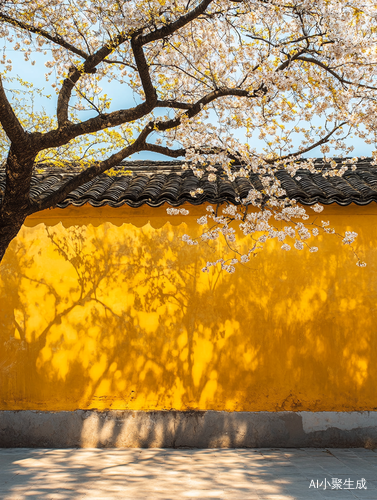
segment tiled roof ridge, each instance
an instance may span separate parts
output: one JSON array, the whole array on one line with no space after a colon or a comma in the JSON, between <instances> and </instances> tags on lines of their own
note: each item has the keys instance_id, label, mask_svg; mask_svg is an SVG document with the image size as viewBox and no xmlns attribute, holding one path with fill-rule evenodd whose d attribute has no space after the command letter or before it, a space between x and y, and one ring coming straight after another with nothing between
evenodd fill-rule
<instances>
[{"instance_id":1,"label":"tiled roof ridge","mask_svg":"<svg viewBox=\"0 0 377 500\"><path fill-rule=\"evenodd\" d=\"M214 204L227 202L236 204L247 195L251 188L262 189L260 175L252 172L246 177L237 177L232 183L222 171L215 182L209 182L207 172L200 178L196 177L191 169L181 168L188 162L182 161L163 161L137 160L123 162L109 175L103 174L72 191L58 207L81 206L88 203L96 207L105 206L118 207L126 204L132 207L139 207L146 204L152 207L160 206L165 203L176 207L186 203L197 205L204 203ZM275 174L289 197L305 205L312 205L316 203L347 205L351 203L365 205L377 200L377 168L372 158L361 158L356 165L356 169L350 168L341 176L323 176L322 174L299 168L294 176L282 168L277 170ZM77 166L70 164L63 168L39 163L32 178L31 195L32 199L43 199L63 185L70 178L76 175L80 170ZM316 169L325 173L332 169L329 163L317 158L314 162ZM0 169L0 200L5 187L5 171ZM347 158L336 158L337 166L342 164ZM347 165L352 166L352 161L348 158ZM193 191L197 192L195 197L190 196ZM132 174L127 176L127 169Z\"/></svg>"}]
</instances>

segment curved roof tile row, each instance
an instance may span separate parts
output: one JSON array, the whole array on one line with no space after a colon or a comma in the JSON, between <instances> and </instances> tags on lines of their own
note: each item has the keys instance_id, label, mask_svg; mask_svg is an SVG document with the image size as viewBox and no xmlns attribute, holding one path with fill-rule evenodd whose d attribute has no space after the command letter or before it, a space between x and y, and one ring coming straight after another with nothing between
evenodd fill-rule
<instances>
[{"instance_id":1,"label":"curved roof tile row","mask_svg":"<svg viewBox=\"0 0 377 500\"><path fill-rule=\"evenodd\" d=\"M218 175L216 182L209 182L207 173L200 179L190 170L183 170L183 162L145 162L124 162L120 168L127 167L128 175L121 172L113 176L102 175L72 191L58 207L81 206L88 203L96 207L106 206L117 207L126 204L132 207L139 207L146 204L154 208L165 203L175 207L187 202L194 205L199 205L205 202L214 203L230 202L235 204L238 198L245 198L251 188L262 189L261 177L253 173L246 177L238 177L233 183L223 174ZM311 173L307 170L299 170L293 178L286 170L279 170L276 175L288 197L306 205L311 205L318 202L325 205L335 203L342 205L353 203L365 205L377 200L377 169L370 158L358 162L356 171L349 170L341 177L324 177L318 173ZM31 198L36 199L44 199L64 184L78 172L74 169L61 169L46 167L43 172L33 175L31 183ZM0 196L5 187L5 172L0 170ZM203 192L192 197L190 192L202 188ZM325 169L325 165L319 162L315 166Z\"/></svg>"}]
</instances>

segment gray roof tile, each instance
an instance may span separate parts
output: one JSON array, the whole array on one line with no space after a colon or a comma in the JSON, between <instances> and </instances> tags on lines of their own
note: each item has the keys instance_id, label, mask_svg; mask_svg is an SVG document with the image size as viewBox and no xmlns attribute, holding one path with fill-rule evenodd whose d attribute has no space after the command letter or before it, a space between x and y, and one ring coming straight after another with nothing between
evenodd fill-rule
<instances>
[{"instance_id":1,"label":"gray roof tile","mask_svg":"<svg viewBox=\"0 0 377 500\"><path fill-rule=\"evenodd\" d=\"M183 170L183 162L162 162L140 161L138 162L125 162L119 167L131 171L130 175L119 174L111 176L104 174L71 192L58 207L81 206L87 203L97 207L108 205L114 207L126 204L132 207L138 207L145 204L154 207L167 203L173 206L179 206L186 202L196 205L206 202L213 203L231 202L237 204L237 199L246 197L250 188L262 189L261 177L252 172L247 178L238 177L234 182L230 182L224 173L220 171L216 182L209 182L207 173L200 179L190 170ZM349 170L341 177L327 177L304 170L298 170L294 178L286 170L280 170L276 174L288 196L305 205L311 205L317 203L347 205L351 203L365 205L377 200L377 169L370 159L359 160L356 171ZM46 165L43 172L33 175L31 183L31 198L42 199L51 194L78 172L70 166L63 170ZM1 201L1 192L5 187L5 172L0 170L0 203ZM318 159L316 166L324 171L329 167ZM189 193L199 188L204 192L193 197Z\"/></svg>"}]
</instances>

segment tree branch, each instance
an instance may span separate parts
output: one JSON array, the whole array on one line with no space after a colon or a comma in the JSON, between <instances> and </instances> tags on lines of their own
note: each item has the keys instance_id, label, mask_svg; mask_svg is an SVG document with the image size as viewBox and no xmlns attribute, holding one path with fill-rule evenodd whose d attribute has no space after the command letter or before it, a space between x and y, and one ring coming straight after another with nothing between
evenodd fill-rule
<instances>
[{"instance_id":1,"label":"tree branch","mask_svg":"<svg viewBox=\"0 0 377 500\"><path fill-rule=\"evenodd\" d=\"M345 79L339 75L329 67L325 64L318 60L314 58L304 56L300 56L293 58L296 60L300 60L305 62L312 63L324 69L342 83L350 85L353 85L373 90L377 90L377 87L369 86L361 83L357 83L349 81Z\"/></svg>"},{"instance_id":2,"label":"tree branch","mask_svg":"<svg viewBox=\"0 0 377 500\"><path fill-rule=\"evenodd\" d=\"M292 55L288 55L288 59L276 68L276 71L281 71L283 70L290 65L293 61L297 60L300 56L306 52L308 52L307 51L306 47L305 49L301 49L301 50L296 52L296 54Z\"/></svg>"},{"instance_id":3,"label":"tree branch","mask_svg":"<svg viewBox=\"0 0 377 500\"><path fill-rule=\"evenodd\" d=\"M0 122L5 132L15 147L19 147L24 146L26 141L27 135L17 117L14 112L12 107L8 100L3 87L1 76L0 77Z\"/></svg>"},{"instance_id":4,"label":"tree branch","mask_svg":"<svg viewBox=\"0 0 377 500\"><path fill-rule=\"evenodd\" d=\"M147 102L151 102L156 103L157 99L157 93L152 83L148 66L142 46L138 40L138 36L131 38L131 46L134 56L135 61L137 68L142 84L145 96Z\"/></svg>"},{"instance_id":5,"label":"tree branch","mask_svg":"<svg viewBox=\"0 0 377 500\"><path fill-rule=\"evenodd\" d=\"M101 62L108 64L113 64L125 66L130 68L134 70L135 71L137 71L137 67L134 65L133 64L122 61L117 60L105 59Z\"/></svg>"},{"instance_id":6,"label":"tree branch","mask_svg":"<svg viewBox=\"0 0 377 500\"><path fill-rule=\"evenodd\" d=\"M299 156L306 153L327 142L334 133L343 126L346 125L347 122L344 121L337 126L333 129L325 136L321 139L315 143L308 147L291 154L283 156L278 158L280 160L284 160L290 158ZM276 159L270 160L265 159L264 162L272 164L276 162Z\"/></svg>"},{"instance_id":7,"label":"tree branch","mask_svg":"<svg viewBox=\"0 0 377 500\"><path fill-rule=\"evenodd\" d=\"M58 126L61 127L68 123L68 113L69 101L71 96L72 90L74 86L80 78L81 74L75 66L71 66L69 70L68 77L64 81L61 88L58 97L57 106L57 110L56 117L57 115Z\"/></svg>"},{"instance_id":8,"label":"tree branch","mask_svg":"<svg viewBox=\"0 0 377 500\"><path fill-rule=\"evenodd\" d=\"M96 116L85 121L74 124L70 123L63 127L48 132L42 135L35 135L34 138L37 150L40 151L50 148L58 147L63 145L75 138L83 135L100 131L106 128L118 126L122 124L134 121L143 117L153 110L153 103L144 102L134 107L127 109L115 111L110 113L103 113Z\"/></svg>"},{"instance_id":9,"label":"tree branch","mask_svg":"<svg viewBox=\"0 0 377 500\"><path fill-rule=\"evenodd\" d=\"M39 35L56 44L83 58L83 59L87 59L90 55L79 49L67 42L61 37L58 35L52 35L47 32L41 28L33 27L33 26L15 19L3 13L0 13L0 20L2 20L9 24L22 29L29 32Z\"/></svg>"},{"instance_id":10,"label":"tree branch","mask_svg":"<svg viewBox=\"0 0 377 500\"><path fill-rule=\"evenodd\" d=\"M156 104L156 107L165 107L170 108L187 110L192 108L193 104L188 103L184 103L172 100L158 100Z\"/></svg>"},{"instance_id":11,"label":"tree branch","mask_svg":"<svg viewBox=\"0 0 377 500\"><path fill-rule=\"evenodd\" d=\"M279 46L270 41L261 37L250 35L246 35L247 37L251 39L256 40L262 41L270 45L275 48L275 47Z\"/></svg>"},{"instance_id":12,"label":"tree branch","mask_svg":"<svg viewBox=\"0 0 377 500\"><path fill-rule=\"evenodd\" d=\"M175 158L181 157L183 156L184 157L186 153L186 149L182 148L174 150L167 147L149 143L145 143L143 149L143 150L150 151L158 153Z\"/></svg>"},{"instance_id":13,"label":"tree branch","mask_svg":"<svg viewBox=\"0 0 377 500\"><path fill-rule=\"evenodd\" d=\"M167 147L149 143L145 143L143 149L146 150L158 153L175 158L182 157L186 156L187 148L171 149ZM224 148L215 147L217 148L196 148L195 152L199 154L206 154L206 155L226 153L228 158L235 161L239 160L239 158L228 150Z\"/></svg>"},{"instance_id":14,"label":"tree branch","mask_svg":"<svg viewBox=\"0 0 377 500\"><path fill-rule=\"evenodd\" d=\"M279 42L279 44L280 46L287 45L294 43L298 43L302 41L306 41L312 38L322 37L326 35L328 33L324 32L322 33L315 33L311 35L305 35L296 39L292 40L287 40L283 42ZM332 41L328 41L324 42L321 42L321 46L324 43L335 43Z\"/></svg>"},{"instance_id":15,"label":"tree branch","mask_svg":"<svg viewBox=\"0 0 377 500\"><path fill-rule=\"evenodd\" d=\"M175 21L145 35L139 35L138 40L142 46L143 45L164 38L172 34L176 31L192 21L197 18L200 14L204 13L207 8L214 0L203 0L198 6L191 11L181 17Z\"/></svg>"}]
</instances>

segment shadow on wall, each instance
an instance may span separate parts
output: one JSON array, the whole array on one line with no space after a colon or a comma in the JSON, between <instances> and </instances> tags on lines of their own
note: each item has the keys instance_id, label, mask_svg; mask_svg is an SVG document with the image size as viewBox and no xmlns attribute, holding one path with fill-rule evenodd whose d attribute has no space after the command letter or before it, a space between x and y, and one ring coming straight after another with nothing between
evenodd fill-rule
<instances>
[{"instance_id":1,"label":"shadow on wall","mask_svg":"<svg viewBox=\"0 0 377 500\"><path fill-rule=\"evenodd\" d=\"M175 228L169 224L154 230L148 223L139 229L127 223L118 227L108 222L97 226L48 227L43 224L23 230L8 250L0 271L0 409L57 411L82 409L157 410L298 411L347 411L375 409L376 365L375 305L377 296L373 244L366 251L369 267L361 270L355 266L349 253L329 237L317 254L293 251L289 254L281 251L272 243L246 267L239 268L233 276L215 270L208 275L200 272L206 260L216 260L220 248L184 246L179 238L183 233L195 231L195 220L189 220ZM365 219L363 223L367 232L371 221Z\"/></svg>"}]
</instances>

